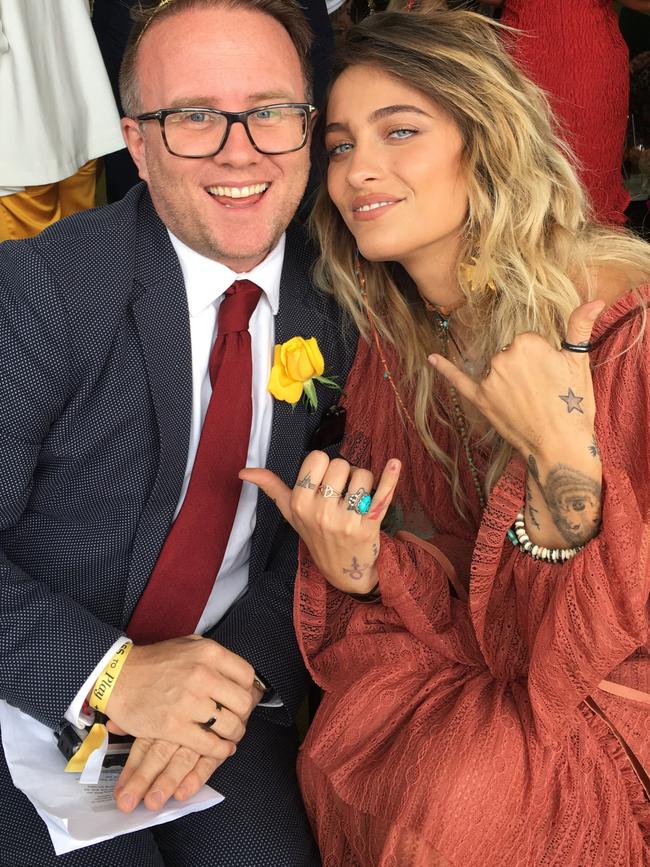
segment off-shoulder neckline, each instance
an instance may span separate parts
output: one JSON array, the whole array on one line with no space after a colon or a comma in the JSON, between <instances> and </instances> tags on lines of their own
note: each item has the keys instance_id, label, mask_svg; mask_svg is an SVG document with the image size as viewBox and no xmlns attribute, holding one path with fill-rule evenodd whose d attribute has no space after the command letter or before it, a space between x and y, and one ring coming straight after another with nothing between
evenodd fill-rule
<instances>
[{"instance_id":1,"label":"off-shoulder neckline","mask_svg":"<svg viewBox=\"0 0 650 867\"><path fill-rule=\"evenodd\" d=\"M641 311L643 301L650 306L650 280L630 290L621 296L605 310L595 323L592 333L591 341L594 342L616 327L621 320L628 318L631 312Z\"/></svg>"}]
</instances>

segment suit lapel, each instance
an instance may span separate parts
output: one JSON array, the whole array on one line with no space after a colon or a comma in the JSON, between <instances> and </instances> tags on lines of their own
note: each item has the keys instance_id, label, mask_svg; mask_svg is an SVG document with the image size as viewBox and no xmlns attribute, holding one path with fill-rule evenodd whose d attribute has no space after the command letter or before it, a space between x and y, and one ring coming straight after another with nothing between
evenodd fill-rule
<instances>
[{"instance_id":1,"label":"suit lapel","mask_svg":"<svg viewBox=\"0 0 650 867\"><path fill-rule=\"evenodd\" d=\"M182 485L187 459L192 406L192 384L191 343L186 292L180 265L165 228L154 209L149 196L145 193L140 204L136 236L135 284L136 290L132 311L144 358L159 436L159 458L156 478L139 523L134 543L123 613L126 623L146 584L172 520Z\"/></svg>"},{"instance_id":2,"label":"suit lapel","mask_svg":"<svg viewBox=\"0 0 650 867\"><path fill-rule=\"evenodd\" d=\"M337 373L329 368L331 361L336 355L335 347L341 324L328 319L329 306L316 303L319 297L311 284L310 273L313 263L313 252L306 242L302 229L293 223L287 231L285 254L280 289L280 301L275 323L275 344L282 343L295 336L316 337L325 359L327 373ZM293 486L301 463L305 456L305 445L308 438L308 429L313 427L315 419L302 402L294 406L274 398L272 430L266 466L287 484ZM256 571L265 567L272 542L282 517L275 505L266 495L260 494L258 500L256 530L252 541L250 580L254 580ZM318 417L323 413L319 401ZM320 398L325 396L319 391Z\"/></svg>"}]
</instances>

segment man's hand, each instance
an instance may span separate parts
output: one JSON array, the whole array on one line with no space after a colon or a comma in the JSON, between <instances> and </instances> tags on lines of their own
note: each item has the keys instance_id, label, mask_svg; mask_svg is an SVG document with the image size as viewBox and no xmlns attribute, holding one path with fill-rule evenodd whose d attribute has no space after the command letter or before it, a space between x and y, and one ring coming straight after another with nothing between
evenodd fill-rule
<instances>
[{"instance_id":1,"label":"man's hand","mask_svg":"<svg viewBox=\"0 0 650 867\"><path fill-rule=\"evenodd\" d=\"M153 811L161 809L172 796L180 801L188 799L198 792L223 760L202 756L192 750L166 741L137 737L133 744L127 761L114 789L114 796L118 807L122 812L129 813L143 800L147 808Z\"/></svg>"},{"instance_id":2,"label":"man's hand","mask_svg":"<svg viewBox=\"0 0 650 867\"><path fill-rule=\"evenodd\" d=\"M114 789L114 796L118 807L122 812L129 813L143 800L147 808L153 811L161 809L172 796L179 801L187 800L197 793L223 761L212 757L202 756L190 749L167 741L137 737L133 744L127 761ZM254 687L255 705L261 700L263 693ZM114 730L118 729L113 722L108 725Z\"/></svg>"},{"instance_id":3,"label":"man's hand","mask_svg":"<svg viewBox=\"0 0 650 867\"><path fill-rule=\"evenodd\" d=\"M196 636L187 636L144 646L136 646L131 650L109 699L106 712L111 721L110 729L115 731L119 729L138 738L167 741L195 752L220 763L234 753L236 744L243 736L248 718L259 699L259 692L254 686L254 668L243 659L212 640ZM212 720L210 728L204 724Z\"/></svg>"}]
</instances>

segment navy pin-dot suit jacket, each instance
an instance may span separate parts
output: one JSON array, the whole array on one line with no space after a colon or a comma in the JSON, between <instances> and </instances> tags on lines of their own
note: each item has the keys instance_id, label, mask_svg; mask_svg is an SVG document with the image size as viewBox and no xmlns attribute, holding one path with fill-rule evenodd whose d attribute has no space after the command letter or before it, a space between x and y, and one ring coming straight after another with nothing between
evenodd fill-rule
<instances>
[{"instance_id":1,"label":"navy pin-dot suit jacket","mask_svg":"<svg viewBox=\"0 0 650 867\"><path fill-rule=\"evenodd\" d=\"M0 697L54 728L86 677L123 630L145 586L171 522L179 497L187 460L191 404L191 350L186 292L178 260L144 185L138 185L119 203L64 220L34 239L0 244L0 659ZM296 564L296 538L267 497L260 494L250 560L248 591L208 635L247 659L271 684L284 700L284 710L256 710L281 724L288 724L304 692L306 676L292 628L292 597ZM356 334L344 329L339 309L310 285L311 252L299 228L288 229L275 338L280 343L296 335L318 338L329 373L344 381L355 350ZM320 387L317 413L276 401L267 466L293 485L309 439L337 393Z\"/></svg>"}]
</instances>

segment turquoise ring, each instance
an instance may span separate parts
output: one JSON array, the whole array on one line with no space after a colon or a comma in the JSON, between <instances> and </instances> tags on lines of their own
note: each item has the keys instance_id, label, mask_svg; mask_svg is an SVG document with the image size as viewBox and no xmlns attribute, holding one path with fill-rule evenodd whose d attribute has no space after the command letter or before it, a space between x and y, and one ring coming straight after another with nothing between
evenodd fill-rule
<instances>
[{"instance_id":1,"label":"turquoise ring","mask_svg":"<svg viewBox=\"0 0 650 867\"><path fill-rule=\"evenodd\" d=\"M347 497L347 509L350 511L354 511L360 515L365 515L370 509L372 501L372 497L371 493L362 487Z\"/></svg>"},{"instance_id":2,"label":"turquoise ring","mask_svg":"<svg viewBox=\"0 0 650 867\"><path fill-rule=\"evenodd\" d=\"M357 503L355 507L356 512L361 515L365 515L370 509L372 501L370 494L365 494Z\"/></svg>"}]
</instances>

